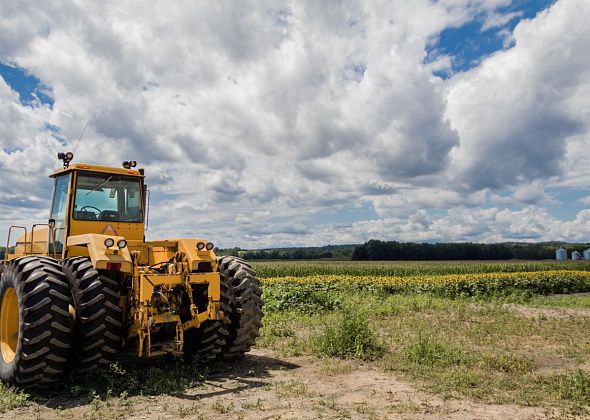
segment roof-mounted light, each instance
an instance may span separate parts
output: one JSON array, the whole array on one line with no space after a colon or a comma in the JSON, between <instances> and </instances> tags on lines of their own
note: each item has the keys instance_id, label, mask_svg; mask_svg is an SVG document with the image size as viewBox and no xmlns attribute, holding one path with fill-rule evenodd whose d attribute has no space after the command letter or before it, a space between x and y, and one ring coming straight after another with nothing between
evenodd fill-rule
<instances>
[{"instance_id":1,"label":"roof-mounted light","mask_svg":"<svg viewBox=\"0 0 590 420\"><path fill-rule=\"evenodd\" d=\"M64 168L68 168L71 161L73 160L74 156L72 152L68 152L64 153L63 152L59 152L57 156L58 158L59 159L63 161L63 166Z\"/></svg>"},{"instance_id":2,"label":"roof-mounted light","mask_svg":"<svg viewBox=\"0 0 590 420\"><path fill-rule=\"evenodd\" d=\"M135 161L124 161L122 164L122 165L125 169L129 169L133 168L137 166L137 162Z\"/></svg>"}]
</instances>

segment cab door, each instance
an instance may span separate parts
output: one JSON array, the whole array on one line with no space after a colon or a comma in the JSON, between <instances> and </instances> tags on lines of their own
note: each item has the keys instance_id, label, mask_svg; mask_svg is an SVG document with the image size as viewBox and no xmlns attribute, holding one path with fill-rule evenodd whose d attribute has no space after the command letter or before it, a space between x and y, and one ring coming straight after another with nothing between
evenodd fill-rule
<instances>
[{"instance_id":1,"label":"cab door","mask_svg":"<svg viewBox=\"0 0 590 420\"><path fill-rule=\"evenodd\" d=\"M70 190L70 173L56 176L54 186L50 217L50 224L54 225L53 229L49 229L49 236L48 240L49 246L49 255L55 255L60 259L63 254L65 240L67 233L67 214Z\"/></svg>"}]
</instances>

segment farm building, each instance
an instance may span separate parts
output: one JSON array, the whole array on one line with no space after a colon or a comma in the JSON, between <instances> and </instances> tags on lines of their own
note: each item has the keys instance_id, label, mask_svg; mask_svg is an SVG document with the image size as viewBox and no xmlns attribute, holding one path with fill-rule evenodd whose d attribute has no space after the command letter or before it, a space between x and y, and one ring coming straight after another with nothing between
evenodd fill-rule
<instances>
[{"instance_id":1,"label":"farm building","mask_svg":"<svg viewBox=\"0 0 590 420\"><path fill-rule=\"evenodd\" d=\"M563 261L567 259L567 251L563 248L559 248L556 252L556 260L561 261Z\"/></svg>"},{"instance_id":2,"label":"farm building","mask_svg":"<svg viewBox=\"0 0 590 420\"><path fill-rule=\"evenodd\" d=\"M589 260L590 260L590 248L588 249L586 249L583 253L583 255L584 259Z\"/></svg>"},{"instance_id":3,"label":"farm building","mask_svg":"<svg viewBox=\"0 0 590 420\"><path fill-rule=\"evenodd\" d=\"M572 254L572 260L581 260L582 258L582 254L578 251L573 251Z\"/></svg>"}]
</instances>

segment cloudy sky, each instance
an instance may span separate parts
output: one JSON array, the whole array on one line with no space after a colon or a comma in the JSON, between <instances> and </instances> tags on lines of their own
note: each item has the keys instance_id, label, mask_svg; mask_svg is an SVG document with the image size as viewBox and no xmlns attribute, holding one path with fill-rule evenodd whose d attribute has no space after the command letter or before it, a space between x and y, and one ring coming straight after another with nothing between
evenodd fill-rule
<instances>
[{"instance_id":1,"label":"cloudy sky","mask_svg":"<svg viewBox=\"0 0 590 420\"><path fill-rule=\"evenodd\" d=\"M181 236L206 237L221 246L257 247L357 243L373 238L406 241L590 241L590 7L589 0L528 0L252 1L128 1L78 2L5 1L0 3L0 235L4 236L9 224L47 220L51 185L47 175L59 165L55 153L72 149L87 121L88 127L76 154L76 161L117 165L132 158L145 168L152 195L150 239Z\"/></svg>"}]
</instances>

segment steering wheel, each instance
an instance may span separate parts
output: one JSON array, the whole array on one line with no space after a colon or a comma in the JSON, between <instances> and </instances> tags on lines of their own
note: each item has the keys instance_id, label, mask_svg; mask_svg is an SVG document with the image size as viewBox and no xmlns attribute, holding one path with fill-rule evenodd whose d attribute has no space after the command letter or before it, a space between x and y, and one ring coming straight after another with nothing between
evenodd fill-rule
<instances>
[{"instance_id":1,"label":"steering wheel","mask_svg":"<svg viewBox=\"0 0 590 420\"><path fill-rule=\"evenodd\" d=\"M98 218L102 212L103 211L93 206L88 205L81 207L80 211L85 211L85 209L89 208L97 211L98 212L94 216Z\"/></svg>"}]
</instances>

